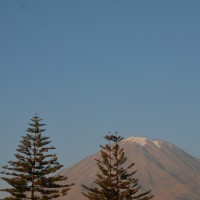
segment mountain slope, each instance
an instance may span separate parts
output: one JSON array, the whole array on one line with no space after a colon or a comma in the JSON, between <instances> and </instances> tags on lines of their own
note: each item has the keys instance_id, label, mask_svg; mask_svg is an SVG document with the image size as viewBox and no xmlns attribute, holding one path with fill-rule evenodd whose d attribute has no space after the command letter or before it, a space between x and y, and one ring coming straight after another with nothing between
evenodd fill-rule
<instances>
[{"instance_id":1,"label":"mountain slope","mask_svg":"<svg viewBox=\"0 0 200 200\"><path fill-rule=\"evenodd\" d=\"M137 170L135 177L139 178L139 183L145 191L151 189L153 194L155 195L155 200L199 200L200 194L200 159L195 158L176 146L168 142L161 141L157 140L151 141L145 138L131 137L121 141L121 145L124 149L129 162L136 162L133 170ZM62 171L61 174L69 177L68 181L76 184L70 191L67 196L59 199L72 200L70 199L82 200L86 199L81 193L82 189L81 184L92 185L98 170L95 160L95 158L100 158L99 152L86 158L69 168Z\"/></svg>"}]
</instances>

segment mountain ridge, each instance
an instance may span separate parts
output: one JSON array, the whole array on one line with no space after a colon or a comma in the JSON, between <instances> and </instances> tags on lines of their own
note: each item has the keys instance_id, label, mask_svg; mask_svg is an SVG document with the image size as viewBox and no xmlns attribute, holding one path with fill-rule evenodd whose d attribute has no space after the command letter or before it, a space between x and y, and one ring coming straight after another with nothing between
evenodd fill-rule
<instances>
[{"instance_id":1,"label":"mountain ridge","mask_svg":"<svg viewBox=\"0 0 200 200\"><path fill-rule=\"evenodd\" d=\"M154 200L191 200L198 200L200 195L200 159L194 157L175 145L167 141L159 140L150 140L146 138L136 137L131 137L123 139L120 143L120 146L124 148L125 153L128 162L136 162L132 170L137 170L135 177L139 179L139 183L144 190L152 190L152 192L155 196ZM71 199L82 200L86 199L81 193L83 189L80 184L91 185L95 184L93 182L98 172L98 168L94 158L101 159L99 151L93 155L89 156L70 167L61 171L61 174L69 177L67 182L74 182L75 184L67 196L59 199L60 200L67 200Z\"/></svg>"}]
</instances>

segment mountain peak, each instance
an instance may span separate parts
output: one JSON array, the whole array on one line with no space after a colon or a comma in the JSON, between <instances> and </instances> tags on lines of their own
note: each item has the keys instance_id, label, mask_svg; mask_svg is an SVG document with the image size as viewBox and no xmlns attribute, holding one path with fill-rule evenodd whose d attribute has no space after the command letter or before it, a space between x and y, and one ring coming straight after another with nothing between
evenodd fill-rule
<instances>
[{"instance_id":1,"label":"mountain peak","mask_svg":"<svg viewBox=\"0 0 200 200\"><path fill-rule=\"evenodd\" d=\"M173 144L167 141L157 140L159 139L151 140L147 138L143 137L131 136L133 137L129 137L122 140L122 141L123 144L128 143L133 144L133 143L141 145L139 146L143 146L143 147L147 145L147 144L151 144L157 146L155 147L161 148L163 145L164 144L168 146L169 149L169 147L179 149L181 149L177 147Z\"/></svg>"},{"instance_id":2,"label":"mountain peak","mask_svg":"<svg viewBox=\"0 0 200 200\"><path fill-rule=\"evenodd\" d=\"M145 191L152 188L152 192L155 196L155 200L163 199L164 200L190 200L188 199L198 200L200 195L200 159L195 158L169 142L157 139L156 140L152 140L142 137L130 137L122 139L121 143L125 153L128 163L135 163L135 170L138 171L136 175ZM67 197L61 197L57 200L69 200L71 199L82 200L80 188L82 184L91 185L95 179L99 169L94 159L97 159L101 158L101 152L96 153L82 160L71 167L64 169L61 174L70 178L67 180L75 183Z\"/></svg>"},{"instance_id":3,"label":"mountain peak","mask_svg":"<svg viewBox=\"0 0 200 200\"><path fill-rule=\"evenodd\" d=\"M136 143L142 146L145 146L147 143L148 139L143 137L129 137L125 139L123 139L123 143Z\"/></svg>"}]
</instances>

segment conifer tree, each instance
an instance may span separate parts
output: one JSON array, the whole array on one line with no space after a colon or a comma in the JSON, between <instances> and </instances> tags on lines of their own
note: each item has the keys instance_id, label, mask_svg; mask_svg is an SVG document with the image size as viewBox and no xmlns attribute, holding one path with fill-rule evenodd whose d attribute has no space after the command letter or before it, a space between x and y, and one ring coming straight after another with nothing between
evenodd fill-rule
<instances>
[{"instance_id":1,"label":"conifer tree","mask_svg":"<svg viewBox=\"0 0 200 200\"><path fill-rule=\"evenodd\" d=\"M23 136L21 141L16 150L17 152L15 155L16 161L8 161L8 165L3 166L4 171L0 173L5 176L0 178L7 182L11 187L4 189L0 190L5 192L10 193L11 196L6 198L6 200L23 200L27 199L36 200L50 200L57 197L66 195L70 189L73 184L62 184L62 182L68 178L60 175L55 175L55 172L63 167L57 160L56 154L49 153L50 150L54 150L56 148L48 145L50 144L49 137L42 136L42 132L46 131L42 128L46 124L41 123L41 119L36 114L31 120L30 126L27 130L27 135Z\"/></svg>"},{"instance_id":2,"label":"conifer tree","mask_svg":"<svg viewBox=\"0 0 200 200\"><path fill-rule=\"evenodd\" d=\"M127 158L125 155L124 149L120 147L119 142L123 139L121 136L117 136L117 133L113 134L109 134L104 137L109 143L104 146L100 145L101 149L100 154L101 152L101 159L96 159L97 164L100 172L98 173L94 182L96 186L92 187L89 187L85 185L82 185L86 192L81 193L90 200L129 200L133 199L138 200L148 200L154 197L150 194L150 190L146 192L141 192L141 188L138 184L138 179L133 177L136 171L132 171L132 167L133 167L135 163L127 163Z\"/></svg>"}]
</instances>

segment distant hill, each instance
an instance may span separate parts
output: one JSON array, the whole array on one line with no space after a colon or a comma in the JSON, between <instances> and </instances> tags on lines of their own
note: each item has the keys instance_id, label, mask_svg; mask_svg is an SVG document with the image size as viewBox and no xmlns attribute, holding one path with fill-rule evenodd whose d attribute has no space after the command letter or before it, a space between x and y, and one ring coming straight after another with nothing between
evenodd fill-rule
<instances>
[{"instance_id":1,"label":"distant hill","mask_svg":"<svg viewBox=\"0 0 200 200\"><path fill-rule=\"evenodd\" d=\"M200 160L190 155L178 147L168 142L157 140L152 141L145 138L131 137L121 141L121 145L124 149L129 162L136 162L132 170L137 170L135 177L139 178L139 183L145 191L150 189L155 196L154 200L200 200ZM87 199L80 193L83 189L80 184L92 185L98 171L98 168L94 159L100 157L99 152L82 160L71 167L62 171L61 174L69 177L68 180L69 183L74 182L75 184L67 196L59 198L59 200L83 200Z\"/></svg>"}]
</instances>

